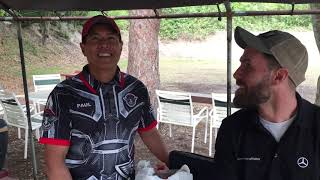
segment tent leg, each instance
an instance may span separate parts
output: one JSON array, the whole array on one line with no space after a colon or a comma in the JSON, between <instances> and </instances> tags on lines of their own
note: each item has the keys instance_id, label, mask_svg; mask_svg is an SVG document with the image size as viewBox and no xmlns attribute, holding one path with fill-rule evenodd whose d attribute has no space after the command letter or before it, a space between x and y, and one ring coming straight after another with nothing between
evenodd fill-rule
<instances>
[{"instance_id":1,"label":"tent leg","mask_svg":"<svg viewBox=\"0 0 320 180\"><path fill-rule=\"evenodd\" d=\"M29 127L28 130L29 138L31 149L32 155L31 153L32 158L33 174L34 180L37 180L37 165L36 160L34 143L32 130L31 117L29 100L28 93L28 88L26 74L25 63L23 47L22 35L21 28L21 23L19 20L17 23L17 32L18 38L19 48L21 63L21 67L23 82L25 98L26 108L27 112L28 126Z\"/></svg>"}]
</instances>

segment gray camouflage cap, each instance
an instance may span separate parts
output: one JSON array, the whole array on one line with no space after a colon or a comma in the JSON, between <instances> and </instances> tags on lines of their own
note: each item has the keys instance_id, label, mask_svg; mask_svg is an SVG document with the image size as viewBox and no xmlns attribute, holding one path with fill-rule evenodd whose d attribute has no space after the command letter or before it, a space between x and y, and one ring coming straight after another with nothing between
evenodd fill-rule
<instances>
[{"instance_id":1,"label":"gray camouflage cap","mask_svg":"<svg viewBox=\"0 0 320 180\"><path fill-rule=\"evenodd\" d=\"M289 33L281 31L276 30L270 31L260 34L257 36L240 27L236 27L234 35L236 43L242 48L244 49L247 47L253 48L263 53L273 55L282 68L287 68L289 73L289 77L293 82L297 86L302 83L305 79L305 75L308 64L308 54L306 49L304 45L295 37Z\"/></svg>"}]
</instances>

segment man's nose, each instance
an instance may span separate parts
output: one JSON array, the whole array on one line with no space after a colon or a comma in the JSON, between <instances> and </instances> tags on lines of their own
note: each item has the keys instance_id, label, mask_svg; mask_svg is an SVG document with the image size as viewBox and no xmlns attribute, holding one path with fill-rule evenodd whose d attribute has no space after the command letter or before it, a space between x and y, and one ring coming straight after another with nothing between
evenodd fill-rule
<instances>
[{"instance_id":1,"label":"man's nose","mask_svg":"<svg viewBox=\"0 0 320 180\"><path fill-rule=\"evenodd\" d=\"M110 47L110 42L106 39L100 39L99 41L99 45L103 47Z\"/></svg>"},{"instance_id":2,"label":"man's nose","mask_svg":"<svg viewBox=\"0 0 320 180\"><path fill-rule=\"evenodd\" d=\"M235 79L239 79L240 77L240 67L238 68L237 69L234 73L233 76Z\"/></svg>"}]
</instances>

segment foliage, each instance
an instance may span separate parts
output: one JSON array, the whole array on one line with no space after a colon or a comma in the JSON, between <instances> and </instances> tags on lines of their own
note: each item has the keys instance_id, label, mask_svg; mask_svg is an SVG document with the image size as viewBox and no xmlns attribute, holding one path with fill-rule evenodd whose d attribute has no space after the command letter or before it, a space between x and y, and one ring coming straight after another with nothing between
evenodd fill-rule
<instances>
[{"instance_id":1,"label":"foliage","mask_svg":"<svg viewBox=\"0 0 320 180\"><path fill-rule=\"evenodd\" d=\"M123 10L120 10L116 11L110 11L106 13L106 15L112 17L123 16L127 16L129 15L128 11ZM116 20L116 22L120 29L125 32L128 32L129 25L129 21L127 20ZM88 13L88 16L93 16L102 14L101 12L97 11L92 11Z\"/></svg>"},{"instance_id":2,"label":"foliage","mask_svg":"<svg viewBox=\"0 0 320 180\"><path fill-rule=\"evenodd\" d=\"M0 9L0 17L3 16L7 15L6 14L6 12L5 11Z\"/></svg>"},{"instance_id":3,"label":"foliage","mask_svg":"<svg viewBox=\"0 0 320 180\"><path fill-rule=\"evenodd\" d=\"M188 39L202 39L215 32L215 31L226 30L226 19L224 16L220 22L217 17L200 17L196 18L161 19L160 38L165 40ZM250 30L263 31L272 29L293 30L311 30L311 18L309 15L299 16L296 15L292 16L251 16L233 17L233 27L240 26ZM232 7L233 11L254 11L277 10L291 10L291 5L278 3L232 3ZM218 7L215 5L210 5L206 6L197 6L162 9L162 14L173 14L196 13L203 13L218 12ZM58 12L36 11L20 11L19 13L24 16L43 16L47 15L58 16L92 16L100 14L102 13L98 11L84 12L80 11ZM50 23L60 32L56 33L61 37L68 39L70 31L80 30L79 26L84 22L80 21L73 21L69 26L61 22L54 21ZM120 10L118 11L110 11L106 12L107 15L112 17L123 16L127 16L129 11ZM128 20L116 20L120 28L124 32L128 32L129 22ZM299 4L294 6L296 10L309 9L309 5L306 4L302 5ZM222 12L226 12L223 4L219 5ZM5 11L0 11L0 16L5 14ZM25 26L30 25L30 22L23 25Z\"/></svg>"},{"instance_id":4,"label":"foliage","mask_svg":"<svg viewBox=\"0 0 320 180\"><path fill-rule=\"evenodd\" d=\"M226 18L222 17L222 21L218 21L218 18L199 18L177 19L162 19L161 24L160 37L163 39L176 39L180 38L191 39L202 39L208 35L220 30L225 30L226 26ZM311 20L309 15L302 16L298 16L260 16L234 17L233 22L233 27L240 26L245 27L246 29L263 31L273 29L281 29L285 30L300 29L306 29L311 30ZM272 3L233 3L232 6L233 11L254 11L277 10L291 10L291 5ZM166 14L187 13L201 13L218 12L217 6L196 6L192 7L188 7L176 8L164 9L162 12ZM300 10L309 8L309 5L296 5L295 8ZM225 12L224 6L220 4L221 11Z\"/></svg>"},{"instance_id":5,"label":"foliage","mask_svg":"<svg viewBox=\"0 0 320 180\"><path fill-rule=\"evenodd\" d=\"M176 39L180 38L191 39L195 38L196 39L200 39L208 35L213 33L217 29L224 29L225 23L217 20L217 18L213 18L207 17L209 18L193 18L171 19L162 19L161 22L160 33L160 37L164 39ZM198 13L217 12L217 6L196 6L194 7L189 7L175 8L165 9L161 12L164 14L170 14L193 13Z\"/></svg>"},{"instance_id":6,"label":"foliage","mask_svg":"<svg viewBox=\"0 0 320 180\"><path fill-rule=\"evenodd\" d=\"M71 33L72 33L78 29L78 26L82 25L82 22L76 21L69 22L53 21L46 21L45 23L47 23L46 26L43 23L45 22L41 22L42 24L40 27L40 31L45 31L42 29L49 27L48 32L50 35L50 31L56 32L53 34L64 39L69 39ZM45 11L19 11L19 14L22 16L36 17L47 16L56 16L60 17L67 16L87 16L88 12L84 11L61 11L57 12ZM24 27L28 27L32 24L34 23L38 23L39 22L29 21L25 21L27 22L23 22L22 26Z\"/></svg>"},{"instance_id":7,"label":"foliage","mask_svg":"<svg viewBox=\"0 0 320 180\"><path fill-rule=\"evenodd\" d=\"M234 17L234 26L241 26L251 30L264 31L272 29L292 30L296 30L303 29L311 30L311 16L307 15L298 15L300 16L295 15L291 16L292 15L285 15L281 16L260 16L238 17ZM292 6L287 4L259 3L233 3L232 9L236 11L256 11L277 10L291 10ZM296 5L295 8L297 10L302 10L309 9L309 5Z\"/></svg>"},{"instance_id":8,"label":"foliage","mask_svg":"<svg viewBox=\"0 0 320 180\"><path fill-rule=\"evenodd\" d=\"M220 22L217 17L201 17L199 18L189 18L167 19L161 19L160 34L160 38L165 40L168 39L174 40L179 39L202 39L215 32L221 30L225 30L226 26L226 18L223 17ZM233 26L241 26L251 30L255 30L284 29L306 29L311 30L311 23L310 16L267 16L245 17L234 17ZM235 11L253 11L276 10L291 10L291 5L272 3L232 3L232 9ZM162 14L171 14L194 13L203 13L218 12L218 7L215 5L210 5L206 6L197 6L162 9ZM108 11L107 15L112 17L123 16L127 16L129 11ZM129 20L117 20L117 23L122 31L128 31L129 24ZM309 5L295 5L295 9L308 9ZM88 13L88 16L92 16L100 14L102 13L98 11L93 11ZM224 5L218 5L223 13L225 10Z\"/></svg>"}]
</instances>

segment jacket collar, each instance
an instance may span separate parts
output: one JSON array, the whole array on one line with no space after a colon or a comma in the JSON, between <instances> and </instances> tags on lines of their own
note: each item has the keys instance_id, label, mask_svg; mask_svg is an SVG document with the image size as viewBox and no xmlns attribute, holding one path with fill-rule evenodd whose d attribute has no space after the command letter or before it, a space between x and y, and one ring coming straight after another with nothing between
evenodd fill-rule
<instances>
[{"instance_id":1,"label":"jacket collar","mask_svg":"<svg viewBox=\"0 0 320 180\"><path fill-rule=\"evenodd\" d=\"M100 81L95 79L91 73L90 73L88 65L87 65L85 66L84 66L82 71L79 75L80 80L84 83L84 84L91 92L96 94L97 90L104 84L113 85L117 85L121 87L122 89L124 86L124 73L120 71L120 69L118 66L116 72L112 80L107 83L100 82Z\"/></svg>"},{"instance_id":2,"label":"jacket collar","mask_svg":"<svg viewBox=\"0 0 320 180\"><path fill-rule=\"evenodd\" d=\"M305 100L296 92L297 106L297 113L295 118L293 122L290 126L304 127L305 128L309 127L311 121L308 119L312 119L313 113L313 108L310 102L309 102ZM261 125L259 118L259 115L257 109L248 109L250 113L248 114L249 118L253 120L252 123L253 121L252 125L256 127Z\"/></svg>"},{"instance_id":3,"label":"jacket collar","mask_svg":"<svg viewBox=\"0 0 320 180\"><path fill-rule=\"evenodd\" d=\"M298 93L296 93L297 103L297 115L293 123L292 122L292 126L297 126L305 128L307 128L311 126L311 124L314 114L314 108L311 103L302 98Z\"/></svg>"}]
</instances>

